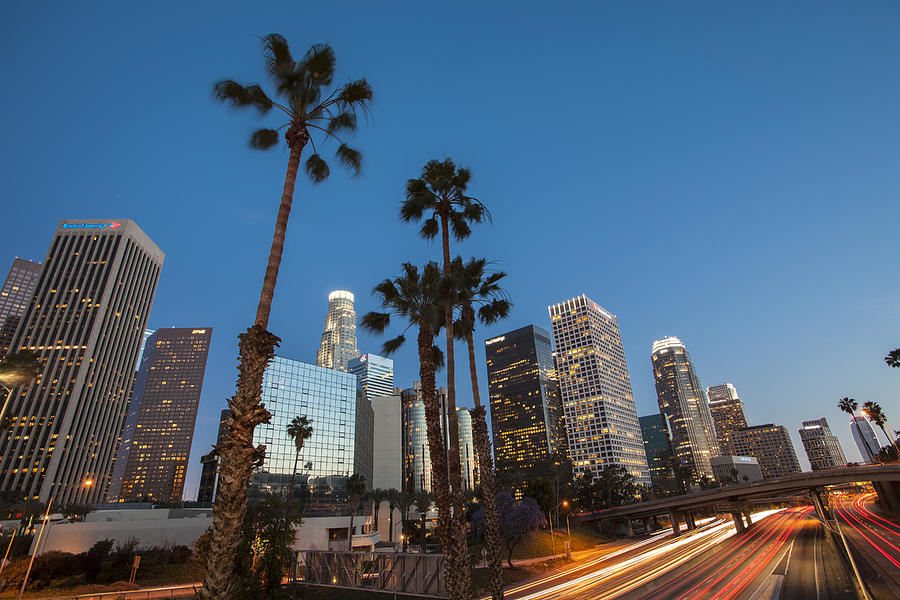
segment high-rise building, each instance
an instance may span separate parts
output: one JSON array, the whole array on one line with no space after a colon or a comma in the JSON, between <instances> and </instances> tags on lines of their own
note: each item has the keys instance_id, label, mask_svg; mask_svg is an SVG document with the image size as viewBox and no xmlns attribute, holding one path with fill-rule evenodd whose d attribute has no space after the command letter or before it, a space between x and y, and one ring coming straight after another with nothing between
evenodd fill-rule
<instances>
[{"instance_id":1,"label":"high-rise building","mask_svg":"<svg viewBox=\"0 0 900 600\"><path fill-rule=\"evenodd\" d=\"M372 407L354 375L297 361L277 355L264 372L262 399L272 416L270 422L257 426L254 433L254 444L267 446L264 462L251 481L251 495L256 496L265 492L281 493L289 489L293 477L295 486L309 491L314 503L318 501L330 502L335 495L341 496L346 493L346 480L350 475L358 474L364 477L366 485L370 490L373 479L373 440L374 416ZM306 416L311 422L313 434L305 443L298 459L294 442L287 434L288 425L297 416Z\"/></svg>"},{"instance_id":2,"label":"high-rise building","mask_svg":"<svg viewBox=\"0 0 900 600\"><path fill-rule=\"evenodd\" d=\"M365 354L349 361L347 371L357 376L366 395L370 400L376 397L391 396L394 392L394 375L393 360L372 354Z\"/></svg>"},{"instance_id":3,"label":"high-rise building","mask_svg":"<svg viewBox=\"0 0 900 600\"><path fill-rule=\"evenodd\" d=\"M354 307L354 296L350 291L338 290L330 293L328 297L329 303L321 343L316 362L318 366L347 372L349 361L358 357L356 329L357 324L356 313Z\"/></svg>"},{"instance_id":4,"label":"high-rise building","mask_svg":"<svg viewBox=\"0 0 900 600\"><path fill-rule=\"evenodd\" d=\"M665 415L658 413L639 417L639 421L652 484L664 488L673 488L676 481L673 465L673 451L669 426Z\"/></svg>"},{"instance_id":5,"label":"high-rise building","mask_svg":"<svg viewBox=\"0 0 900 600\"><path fill-rule=\"evenodd\" d=\"M218 472L219 456L213 452L209 452L201 457L202 470L199 484L197 501L203 503L211 503L215 501L218 488ZM217 432L216 447L220 446L224 443L230 419L230 409L223 409L220 414L220 419Z\"/></svg>"},{"instance_id":6,"label":"high-rise building","mask_svg":"<svg viewBox=\"0 0 900 600\"><path fill-rule=\"evenodd\" d=\"M549 307L556 355L557 373L565 417L569 454L576 477L590 470L595 475L606 465L618 465L626 468L638 484L647 485L651 483L627 365L616 316L583 295Z\"/></svg>"},{"instance_id":7,"label":"high-rise building","mask_svg":"<svg viewBox=\"0 0 900 600\"><path fill-rule=\"evenodd\" d=\"M709 406L721 454L727 456L732 452L730 441L730 435L732 431L747 427L743 406L735 387L730 382L708 387L707 391Z\"/></svg>"},{"instance_id":8,"label":"high-rise building","mask_svg":"<svg viewBox=\"0 0 900 600\"><path fill-rule=\"evenodd\" d=\"M460 451L461 477L461 483L463 491L475 489L476 482L477 468L471 415L468 408L456 408L459 434L458 432Z\"/></svg>"},{"instance_id":9,"label":"high-rise building","mask_svg":"<svg viewBox=\"0 0 900 600\"><path fill-rule=\"evenodd\" d=\"M14 490L47 503L52 497L56 504L101 502L105 496L134 374L134 367L163 261L163 251L131 220L61 220L49 249L35 291L10 348L34 350L40 356L43 371L32 384L13 390L8 411L12 423L0 436L0 490Z\"/></svg>"},{"instance_id":10,"label":"high-rise building","mask_svg":"<svg viewBox=\"0 0 900 600\"><path fill-rule=\"evenodd\" d=\"M212 332L212 328L173 328L158 329L147 339L125 423L107 498L111 502L159 501L168 502L181 501Z\"/></svg>"},{"instance_id":11,"label":"high-rise building","mask_svg":"<svg viewBox=\"0 0 900 600\"><path fill-rule=\"evenodd\" d=\"M374 416L373 463L373 473L372 488L403 490L403 435L402 402L400 394L370 398Z\"/></svg>"},{"instance_id":12,"label":"high-rise building","mask_svg":"<svg viewBox=\"0 0 900 600\"><path fill-rule=\"evenodd\" d=\"M763 480L763 475L758 460L750 456L742 456L727 455L723 456L715 457L711 460L715 481L723 485L749 483Z\"/></svg>"},{"instance_id":13,"label":"high-rise building","mask_svg":"<svg viewBox=\"0 0 900 600\"><path fill-rule=\"evenodd\" d=\"M801 440L813 471L846 467L847 462L837 437L832 434L825 418L803 421L799 432Z\"/></svg>"},{"instance_id":14,"label":"high-rise building","mask_svg":"<svg viewBox=\"0 0 900 600\"><path fill-rule=\"evenodd\" d=\"M499 473L518 473L523 475L555 454L566 450L566 432L551 346L550 333L538 327L530 325L487 340L485 344L495 469Z\"/></svg>"},{"instance_id":15,"label":"high-rise building","mask_svg":"<svg viewBox=\"0 0 900 600\"><path fill-rule=\"evenodd\" d=\"M878 441L874 430L871 424L865 416L853 416L850 421L850 430L864 463L874 463L881 447Z\"/></svg>"},{"instance_id":16,"label":"high-rise building","mask_svg":"<svg viewBox=\"0 0 900 600\"><path fill-rule=\"evenodd\" d=\"M670 429L673 449L677 461L691 473L691 481L696 484L705 477L712 479L713 475L710 459L720 454L706 393L701 386L689 353L683 343L676 337L667 337L653 342L651 356L659 408L662 414L666 415Z\"/></svg>"},{"instance_id":17,"label":"high-rise building","mask_svg":"<svg viewBox=\"0 0 900 600\"><path fill-rule=\"evenodd\" d=\"M788 432L784 426L769 423L761 425L749 427L732 432L731 441L736 455L753 457L757 459L764 479L778 478L801 472L801 468Z\"/></svg>"},{"instance_id":18,"label":"high-rise building","mask_svg":"<svg viewBox=\"0 0 900 600\"><path fill-rule=\"evenodd\" d=\"M41 272L41 263L15 258L0 292L0 357L6 354L22 316L31 302L34 290Z\"/></svg>"}]
</instances>

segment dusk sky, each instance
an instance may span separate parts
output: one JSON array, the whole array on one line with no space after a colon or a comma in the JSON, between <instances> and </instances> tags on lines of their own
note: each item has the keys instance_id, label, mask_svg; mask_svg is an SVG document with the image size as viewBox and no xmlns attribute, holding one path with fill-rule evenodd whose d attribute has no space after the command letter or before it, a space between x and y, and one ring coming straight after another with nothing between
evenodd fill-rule
<instances>
[{"instance_id":1,"label":"dusk sky","mask_svg":"<svg viewBox=\"0 0 900 600\"><path fill-rule=\"evenodd\" d=\"M184 498L195 499L202 455L214 440L219 411L235 388L237 336L254 317L287 161L286 149L255 152L245 144L252 129L281 122L217 105L210 94L216 79L264 82L260 35L282 32L299 56L313 43L328 42L337 53L339 82L364 75L375 89L372 113L353 142L364 154L363 172L354 179L333 163L330 180L318 185L299 180L269 329L283 339L279 355L314 363L331 289L354 291L359 315L377 307L370 291L379 280L399 273L401 262L439 259L439 245L418 239L417 227L398 222L405 184L429 159L451 157L472 170L471 192L489 207L494 219L452 252L489 258L509 274L505 286L515 306L507 322L475 332L483 396L487 397L483 340L531 323L550 329L547 306L583 293L618 317L639 415L658 412L650 362L651 342L673 334L686 342L704 387L728 381L737 386L750 423L783 423L791 432L802 466L809 468L797 431L802 420L826 416L851 462L860 458L837 400L844 396L880 402L893 428L900 428L900 370L886 367L884 354L900 345L900 269L896 264L900 206L900 2L853 2L780 3L505 3L258 3L3 2L1 8L0 178L5 218L0 254L3 275L15 256L42 261L59 219L132 218L167 254L148 327L214 327L213 337ZM413 347L395 355L396 384L407 388L418 376ZM359 350L377 353L384 338L360 332ZM471 407L471 392L460 376L459 405Z\"/></svg>"}]
</instances>

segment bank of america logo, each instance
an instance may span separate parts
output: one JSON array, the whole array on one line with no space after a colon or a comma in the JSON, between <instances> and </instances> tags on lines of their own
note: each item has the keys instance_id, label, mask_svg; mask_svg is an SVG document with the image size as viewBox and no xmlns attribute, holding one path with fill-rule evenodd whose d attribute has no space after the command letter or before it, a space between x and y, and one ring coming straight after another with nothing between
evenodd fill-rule
<instances>
[{"instance_id":1,"label":"bank of america logo","mask_svg":"<svg viewBox=\"0 0 900 600\"><path fill-rule=\"evenodd\" d=\"M116 229L122 226L120 222L112 222L110 223L66 223L62 224L62 229Z\"/></svg>"}]
</instances>

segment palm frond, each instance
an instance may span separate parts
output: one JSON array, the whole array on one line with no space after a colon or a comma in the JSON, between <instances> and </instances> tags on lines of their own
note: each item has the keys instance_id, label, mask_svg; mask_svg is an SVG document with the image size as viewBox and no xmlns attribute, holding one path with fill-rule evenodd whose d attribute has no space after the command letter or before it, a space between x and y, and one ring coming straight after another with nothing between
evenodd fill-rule
<instances>
[{"instance_id":1,"label":"palm frond","mask_svg":"<svg viewBox=\"0 0 900 600\"><path fill-rule=\"evenodd\" d=\"M382 352L388 356L392 354L398 350L405 342L405 336L402 334L390 340L387 340L382 346Z\"/></svg>"},{"instance_id":2,"label":"palm frond","mask_svg":"<svg viewBox=\"0 0 900 600\"><path fill-rule=\"evenodd\" d=\"M334 73L336 60L333 50L329 45L320 43L312 45L303 57L302 64L308 76L308 80L312 82L317 86L327 86L331 84Z\"/></svg>"},{"instance_id":3,"label":"palm frond","mask_svg":"<svg viewBox=\"0 0 900 600\"><path fill-rule=\"evenodd\" d=\"M361 323L362 328L366 329L373 332L380 333L384 331L390 324L390 313L381 313L372 311L363 316Z\"/></svg>"},{"instance_id":4,"label":"palm frond","mask_svg":"<svg viewBox=\"0 0 900 600\"><path fill-rule=\"evenodd\" d=\"M342 112L330 119L326 130L331 133L354 133L357 129L357 119L355 115L349 112Z\"/></svg>"},{"instance_id":5,"label":"palm frond","mask_svg":"<svg viewBox=\"0 0 900 600\"><path fill-rule=\"evenodd\" d=\"M445 365L444 354L440 347L435 344L432 348L432 358L435 370L443 369Z\"/></svg>"},{"instance_id":6,"label":"palm frond","mask_svg":"<svg viewBox=\"0 0 900 600\"><path fill-rule=\"evenodd\" d=\"M373 92L369 83L364 78L349 82L343 86L338 97L340 103L349 108L356 109L368 110L368 103L373 99Z\"/></svg>"},{"instance_id":7,"label":"palm frond","mask_svg":"<svg viewBox=\"0 0 900 600\"><path fill-rule=\"evenodd\" d=\"M277 131L270 129L259 129L252 134L249 141L249 144L251 148L259 150L266 150L271 148L277 144L279 136Z\"/></svg>"},{"instance_id":8,"label":"palm frond","mask_svg":"<svg viewBox=\"0 0 900 600\"><path fill-rule=\"evenodd\" d=\"M436 217L432 216L424 221L419 234L425 239L432 239L439 234L439 225Z\"/></svg>"},{"instance_id":9,"label":"palm frond","mask_svg":"<svg viewBox=\"0 0 900 600\"><path fill-rule=\"evenodd\" d=\"M255 106L254 99L251 95L249 89L233 80L224 80L217 82L214 86L213 95L216 100L223 103L228 104L235 108L244 108L250 106ZM257 88L259 86L250 86Z\"/></svg>"},{"instance_id":10,"label":"palm frond","mask_svg":"<svg viewBox=\"0 0 900 600\"><path fill-rule=\"evenodd\" d=\"M273 107L274 103L265 93L259 85L254 84L247 87L246 91L251 104L255 108L262 114L266 114Z\"/></svg>"},{"instance_id":11,"label":"palm frond","mask_svg":"<svg viewBox=\"0 0 900 600\"><path fill-rule=\"evenodd\" d=\"M508 317L510 311L512 306L511 302L505 299L496 299L491 302L480 307L478 312L480 321L486 325L490 325Z\"/></svg>"},{"instance_id":12,"label":"palm frond","mask_svg":"<svg viewBox=\"0 0 900 600\"><path fill-rule=\"evenodd\" d=\"M464 213L453 211L448 214L448 219L450 224L450 228L456 240L461 241L467 238L471 235L471 229L468 224L467 219Z\"/></svg>"},{"instance_id":13,"label":"palm frond","mask_svg":"<svg viewBox=\"0 0 900 600\"><path fill-rule=\"evenodd\" d=\"M278 79L294 71L296 64L292 56L288 42L282 35L276 33L272 33L262 38L264 50L265 64L266 71L275 78Z\"/></svg>"},{"instance_id":14,"label":"palm frond","mask_svg":"<svg viewBox=\"0 0 900 600\"><path fill-rule=\"evenodd\" d=\"M360 152L342 143L335 153L338 160L352 171L354 175L358 175L361 167L362 156Z\"/></svg>"},{"instance_id":15,"label":"palm frond","mask_svg":"<svg viewBox=\"0 0 900 600\"><path fill-rule=\"evenodd\" d=\"M330 171L326 162L322 159L320 155L316 153L311 155L307 160L305 166L306 171L312 181L316 183L320 183L329 177Z\"/></svg>"}]
</instances>

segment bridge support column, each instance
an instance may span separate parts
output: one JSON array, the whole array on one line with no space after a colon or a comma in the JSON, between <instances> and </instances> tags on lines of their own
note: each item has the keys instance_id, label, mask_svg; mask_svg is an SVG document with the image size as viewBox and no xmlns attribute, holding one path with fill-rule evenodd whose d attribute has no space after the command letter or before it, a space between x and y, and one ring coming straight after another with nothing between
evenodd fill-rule
<instances>
[{"instance_id":1,"label":"bridge support column","mask_svg":"<svg viewBox=\"0 0 900 600\"><path fill-rule=\"evenodd\" d=\"M731 514L733 521L735 525L736 531L739 534L743 532L746 528L743 521L741 513L736 511L732 511Z\"/></svg>"},{"instance_id":2,"label":"bridge support column","mask_svg":"<svg viewBox=\"0 0 900 600\"><path fill-rule=\"evenodd\" d=\"M642 520L645 532L645 534L649 534L652 530L652 519L648 517L647 517Z\"/></svg>"},{"instance_id":3,"label":"bridge support column","mask_svg":"<svg viewBox=\"0 0 900 600\"><path fill-rule=\"evenodd\" d=\"M633 537L634 535L632 521L630 517L626 517L624 527L625 535L628 537Z\"/></svg>"},{"instance_id":4,"label":"bridge support column","mask_svg":"<svg viewBox=\"0 0 900 600\"><path fill-rule=\"evenodd\" d=\"M810 488L809 494L815 509L816 515L823 525L826 539L831 539L831 531L828 522L828 517L825 511L821 496L817 488Z\"/></svg>"},{"instance_id":5,"label":"bridge support column","mask_svg":"<svg viewBox=\"0 0 900 600\"><path fill-rule=\"evenodd\" d=\"M693 512L685 512L685 519L686 529L690 531L696 529L696 524Z\"/></svg>"},{"instance_id":6,"label":"bridge support column","mask_svg":"<svg viewBox=\"0 0 900 600\"><path fill-rule=\"evenodd\" d=\"M742 511L743 516L746 523L747 528L748 528L752 527L753 523L752 521L750 509L749 508L747 509Z\"/></svg>"},{"instance_id":7,"label":"bridge support column","mask_svg":"<svg viewBox=\"0 0 900 600\"><path fill-rule=\"evenodd\" d=\"M669 510L669 517L673 531L673 535L676 537L681 534L680 523L680 512L673 510Z\"/></svg>"},{"instance_id":8,"label":"bridge support column","mask_svg":"<svg viewBox=\"0 0 900 600\"><path fill-rule=\"evenodd\" d=\"M877 494L882 507L895 515L900 516L900 483L892 481L887 481L883 482L871 482Z\"/></svg>"}]
</instances>

